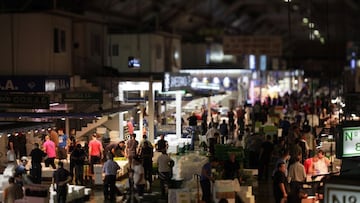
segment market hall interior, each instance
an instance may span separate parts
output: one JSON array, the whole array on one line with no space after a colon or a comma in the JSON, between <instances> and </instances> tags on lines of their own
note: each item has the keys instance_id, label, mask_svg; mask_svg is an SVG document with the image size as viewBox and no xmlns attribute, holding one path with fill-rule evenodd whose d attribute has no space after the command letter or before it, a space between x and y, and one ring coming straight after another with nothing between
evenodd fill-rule
<instances>
[{"instance_id":1,"label":"market hall interior","mask_svg":"<svg viewBox=\"0 0 360 203\"><path fill-rule=\"evenodd\" d=\"M2 200L16 198L15 202L48 201L110 201L171 202L220 202L263 202L288 200L287 202L326 202L330 196L336 201L345 198L357 200L356 187L359 130L358 107L359 89L357 28L359 3L354 0L340 1L274 1L261 0L240 2L227 0L189 1L174 0L160 1L137 0L69 1L5 1L0 2L0 61L0 195ZM342 197L336 188L341 188L350 195ZM17 193L8 192L16 187Z\"/></svg>"}]
</instances>

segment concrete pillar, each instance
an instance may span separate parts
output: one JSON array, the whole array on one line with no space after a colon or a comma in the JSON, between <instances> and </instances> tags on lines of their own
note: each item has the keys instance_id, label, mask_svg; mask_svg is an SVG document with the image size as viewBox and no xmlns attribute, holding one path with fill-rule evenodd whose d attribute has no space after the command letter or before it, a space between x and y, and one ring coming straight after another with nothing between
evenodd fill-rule
<instances>
[{"instance_id":1,"label":"concrete pillar","mask_svg":"<svg viewBox=\"0 0 360 203\"><path fill-rule=\"evenodd\" d=\"M176 91L175 95L176 97L176 135L179 140L181 137L181 116L182 112L181 108L182 102L182 91Z\"/></svg>"},{"instance_id":2,"label":"concrete pillar","mask_svg":"<svg viewBox=\"0 0 360 203\"><path fill-rule=\"evenodd\" d=\"M148 99L148 134L148 140L151 142L155 141L154 140L154 119L156 119L154 113L154 99L153 83L151 79L150 80L149 84Z\"/></svg>"},{"instance_id":3,"label":"concrete pillar","mask_svg":"<svg viewBox=\"0 0 360 203\"><path fill-rule=\"evenodd\" d=\"M211 107L211 96L210 96L206 99L208 99L207 104L208 110L207 119L207 123L210 123L211 121L212 116Z\"/></svg>"},{"instance_id":4,"label":"concrete pillar","mask_svg":"<svg viewBox=\"0 0 360 203\"><path fill-rule=\"evenodd\" d=\"M124 132L124 114L127 112L119 112L119 128L120 140L124 140L125 139Z\"/></svg>"}]
</instances>

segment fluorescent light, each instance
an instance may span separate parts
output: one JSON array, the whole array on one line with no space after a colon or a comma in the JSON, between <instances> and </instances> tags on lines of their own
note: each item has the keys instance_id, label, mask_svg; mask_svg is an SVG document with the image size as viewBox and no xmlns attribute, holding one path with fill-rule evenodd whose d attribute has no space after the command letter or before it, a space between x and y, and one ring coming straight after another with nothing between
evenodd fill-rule
<instances>
[{"instance_id":1,"label":"fluorescent light","mask_svg":"<svg viewBox=\"0 0 360 203\"><path fill-rule=\"evenodd\" d=\"M59 103L52 103L48 105L50 106L50 107L59 105Z\"/></svg>"}]
</instances>

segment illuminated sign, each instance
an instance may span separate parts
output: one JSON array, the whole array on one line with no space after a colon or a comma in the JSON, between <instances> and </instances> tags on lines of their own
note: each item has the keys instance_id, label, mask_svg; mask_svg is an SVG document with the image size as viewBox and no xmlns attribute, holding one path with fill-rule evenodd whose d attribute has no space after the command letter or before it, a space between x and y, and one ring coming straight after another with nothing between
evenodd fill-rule
<instances>
[{"instance_id":1,"label":"illuminated sign","mask_svg":"<svg viewBox=\"0 0 360 203\"><path fill-rule=\"evenodd\" d=\"M49 76L51 77L45 76L0 76L0 92L43 92L48 91L69 90L70 88L70 78L67 76Z\"/></svg>"},{"instance_id":2,"label":"illuminated sign","mask_svg":"<svg viewBox=\"0 0 360 203\"><path fill-rule=\"evenodd\" d=\"M343 128L343 157L349 157L360 156L360 127L347 127Z\"/></svg>"},{"instance_id":3,"label":"illuminated sign","mask_svg":"<svg viewBox=\"0 0 360 203\"><path fill-rule=\"evenodd\" d=\"M182 73L165 73L164 75L163 86L163 90L164 92L171 91L182 90L186 90L190 88L191 84L191 78L190 74Z\"/></svg>"},{"instance_id":4,"label":"illuminated sign","mask_svg":"<svg viewBox=\"0 0 360 203\"><path fill-rule=\"evenodd\" d=\"M141 66L140 59L136 58L132 56L129 56L128 59L128 67L131 68L140 68Z\"/></svg>"},{"instance_id":5,"label":"illuminated sign","mask_svg":"<svg viewBox=\"0 0 360 203\"><path fill-rule=\"evenodd\" d=\"M325 184L325 192L324 197L325 203L353 203L360 202L360 187L358 186L353 185L335 184Z\"/></svg>"}]
</instances>

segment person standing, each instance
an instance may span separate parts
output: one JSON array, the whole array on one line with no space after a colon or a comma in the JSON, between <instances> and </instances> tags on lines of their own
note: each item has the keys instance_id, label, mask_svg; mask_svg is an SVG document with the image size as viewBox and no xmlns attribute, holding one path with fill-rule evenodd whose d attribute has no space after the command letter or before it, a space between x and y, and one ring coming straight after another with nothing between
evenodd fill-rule
<instances>
[{"instance_id":1,"label":"person standing","mask_svg":"<svg viewBox=\"0 0 360 203\"><path fill-rule=\"evenodd\" d=\"M235 129L235 114L233 109L231 107L230 111L227 112L227 113L229 128L230 133L233 134L233 133Z\"/></svg>"},{"instance_id":2,"label":"person standing","mask_svg":"<svg viewBox=\"0 0 360 203\"><path fill-rule=\"evenodd\" d=\"M219 130L221 134L221 143L223 144L227 144L225 143L228 138L229 133L228 124L227 124L225 119L223 119L222 122L219 127Z\"/></svg>"},{"instance_id":3,"label":"person standing","mask_svg":"<svg viewBox=\"0 0 360 203\"><path fill-rule=\"evenodd\" d=\"M70 180L72 179L69 171L63 168L63 162L60 161L58 164L58 169L54 172L53 177L53 183L56 193L57 203L66 203L66 199L68 191L68 189L67 184L72 181Z\"/></svg>"},{"instance_id":4,"label":"person standing","mask_svg":"<svg viewBox=\"0 0 360 203\"><path fill-rule=\"evenodd\" d=\"M152 147L150 142L149 141L145 141L140 154L143 162L142 163L144 170L144 174L145 180L149 182L149 192L151 192L152 180L152 171L153 163L152 165L153 151L153 147Z\"/></svg>"},{"instance_id":5,"label":"person standing","mask_svg":"<svg viewBox=\"0 0 360 203\"><path fill-rule=\"evenodd\" d=\"M8 181L9 185L4 189L3 194L3 203L13 203L18 199L22 199L23 197L24 196L22 187L18 184L15 183L15 179L14 177L10 177Z\"/></svg>"},{"instance_id":6,"label":"person standing","mask_svg":"<svg viewBox=\"0 0 360 203\"><path fill-rule=\"evenodd\" d=\"M143 196L144 192L144 189L146 184L144 168L142 165L141 160L140 158L134 158L133 163L133 176L134 184L136 187L137 192L139 196Z\"/></svg>"},{"instance_id":7,"label":"person standing","mask_svg":"<svg viewBox=\"0 0 360 203\"><path fill-rule=\"evenodd\" d=\"M300 152L296 157L295 162L289 166L288 177L291 181L290 182L290 189L291 193L289 196L289 202L295 203L299 203L301 202L300 191L301 193L302 184L306 179L306 175L304 166L301 163L302 155Z\"/></svg>"},{"instance_id":8,"label":"person standing","mask_svg":"<svg viewBox=\"0 0 360 203\"><path fill-rule=\"evenodd\" d=\"M41 163L46 156L46 153L39 148L39 144L37 143L34 144L34 149L30 152L29 156L31 157L31 165L30 174L33 178L33 182L37 184L41 184L42 172L42 167Z\"/></svg>"},{"instance_id":9,"label":"person standing","mask_svg":"<svg viewBox=\"0 0 360 203\"><path fill-rule=\"evenodd\" d=\"M236 154L234 153L230 153L229 155L229 159L224 162L224 171L223 178L228 180L232 180L236 178L239 178L239 174L240 166L239 162L236 159Z\"/></svg>"},{"instance_id":10,"label":"person standing","mask_svg":"<svg viewBox=\"0 0 360 203\"><path fill-rule=\"evenodd\" d=\"M284 163L286 167L285 168L285 173L284 171L286 178L288 175L288 165L290 157L289 151L288 149L284 149L281 153L281 154L280 158L278 158L275 164L276 167L274 169L272 173L272 175L273 177L275 173L278 169L278 164L283 163Z\"/></svg>"},{"instance_id":11,"label":"person standing","mask_svg":"<svg viewBox=\"0 0 360 203\"><path fill-rule=\"evenodd\" d=\"M207 203L211 203L211 182L214 182L215 180L212 174L211 170L212 168L217 166L218 162L216 159L212 159L211 161L203 165L200 177L200 183L202 191L202 201L206 202Z\"/></svg>"},{"instance_id":12,"label":"person standing","mask_svg":"<svg viewBox=\"0 0 360 203\"><path fill-rule=\"evenodd\" d=\"M116 184L116 179L117 171L120 170L120 166L113 160L113 155L110 153L108 153L107 156L107 160L104 164L103 166L103 170L102 170L105 175L104 180L104 187L103 189L104 199L107 200L115 201L116 197L116 187L115 182Z\"/></svg>"},{"instance_id":13,"label":"person standing","mask_svg":"<svg viewBox=\"0 0 360 203\"><path fill-rule=\"evenodd\" d=\"M162 134L161 133L160 138L157 142L156 145L156 151L162 152L164 150L166 151L168 147L168 143L165 139L164 136L165 138L164 134Z\"/></svg>"},{"instance_id":14,"label":"person standing","mask_svg":"<svg viewBox=\"0 0 360 203\"><path fill-rule=\"evenodd\" d=\"M198 119L194 111L193 111L190 117L187 118L189 126L191 130L190 129L191 137L191 143L190 150L194 150L195 136L195 135L197 131L197 121Z\"/></svg>"},{"instance_id":15,"label":"person standing","mask_svg":"<svg viewBox=\"0 0 360 203\"><path fill-rule=\"evenodd\" d=\"M84 150L82 149L80 144L77 144L74 150L72 151L71 156L71 161L74 162L73 164L75 171L75 184L78 185L84 185L83 177L84 175L84 164L86 156L86 154Z\"/></svg>"},{"instance_id":16,"label":"person standing","mask_svg":"<svg viewBox=\"0 0 360 203\"><path fill-rule=\"evenodd\" d=\"M68 149L69 140L68 136L64 133L64 130L60 128L58 131L58 138L59 142L57 148L58 146L58 159L60 160L67 159L67 155Z\"/></svg>"},{"instance_id":17,"label":"person standing","mask_svg":"<svg viewBox=\"0 0 360 203\"><path fill-rule=\"evenodd\" d=\"M215 144L219 143L219 142L218 138L220 137L220 133L213 125L206 133L205 135L207 140L208 140L209 146L209 153L212 155L214 155L215 151Z\"/></svg>"},{"instance_id":18,"label":"person standing","mask_svg":"<svg viewBox=\"0 0 360 203\"><path fill-rule=\"evenodd\" d=\"M102 158L102 153L103 149L102 144L98 139L97 141L97 135L95 132L92 136L92 140L89 143L89 153L90 167L90 171L92 175L94 172L94 164L99 164Z\"/></svg>"},{"instance_id":19,"label":"person standing","mask_svg":"<svg viewBox=\"0 0 360 203\"><path fill-rule=\"evenodd\" d=\"M269 165L272 157L272 153L274 148L274 146L271 140L271 135L267 135L266 137L266 141L261 144L260 152L259 157L259 169L258 180L260 180L264 177L266 181L268 178Z\"/></svg>"},{"instance_id":20,"label":"person standing","mask_svg":"<svg viewBox=\"0 0 360 203\"><path fill-rule=\"evenodd\" d=\"M287 200L287 195L288 191L286 191L286 189L287 179L285 175L286 168L286 164L283 162L277 164L277 169L274 175L273 182L273 192L275 199L275 203L281 203L283 199L284 200Z\"/></svg>"},{"instance_id":21,"label":"person standing","mask_svg":"<svg viewBox=\"0 0 360 203\"><path fill-rule=\"evenodd\" d=\"M170 162L173 161L170 157L166 152L166 150L163 150L161 155L159 156L157 161L158 169L159 176L160 182L161 193L162 197L165 197L166 191L166 187L169 183L172 177L172 170Z\"/></svg>"},{"instance_id":22,"label":"person standing","mask_svg":"<svg viewBox=\"0 0 360 203\"><path fill-rule=\"evenodd\" d=\"M45 160L45 166L48 167L51 165L53 169L57 169L56 168L54 161L56 157L56 147L54 142L50 140L50 136L48 135L46 135L45 138L45 142L43 144L43 149L46 154L47 154L47 158Z\"/></svg>"},{"instance_id":23,"label":"person standing","mask_svg":"<svg viewBox=\"0 0 360 203\"><path fill-rule=\"evenodd\" d=\"M126 144L126 153L130 167L131 168L133 158L137 155L138 142L137 142L135 138L136 138L136 134L131 134L129 139Z\"/></svg>"},{"instance_id":24,"label":"person standing","mask_svg":"<svg viewBox=\"0 0 360 203\"><path fill-rule=\"evenodd\" d=\"M127 120L127 123L128 131L130 135L134 134L134 127L133 120L134 120L132 116L131 118Z\"/></svg>"}]
</instances>

